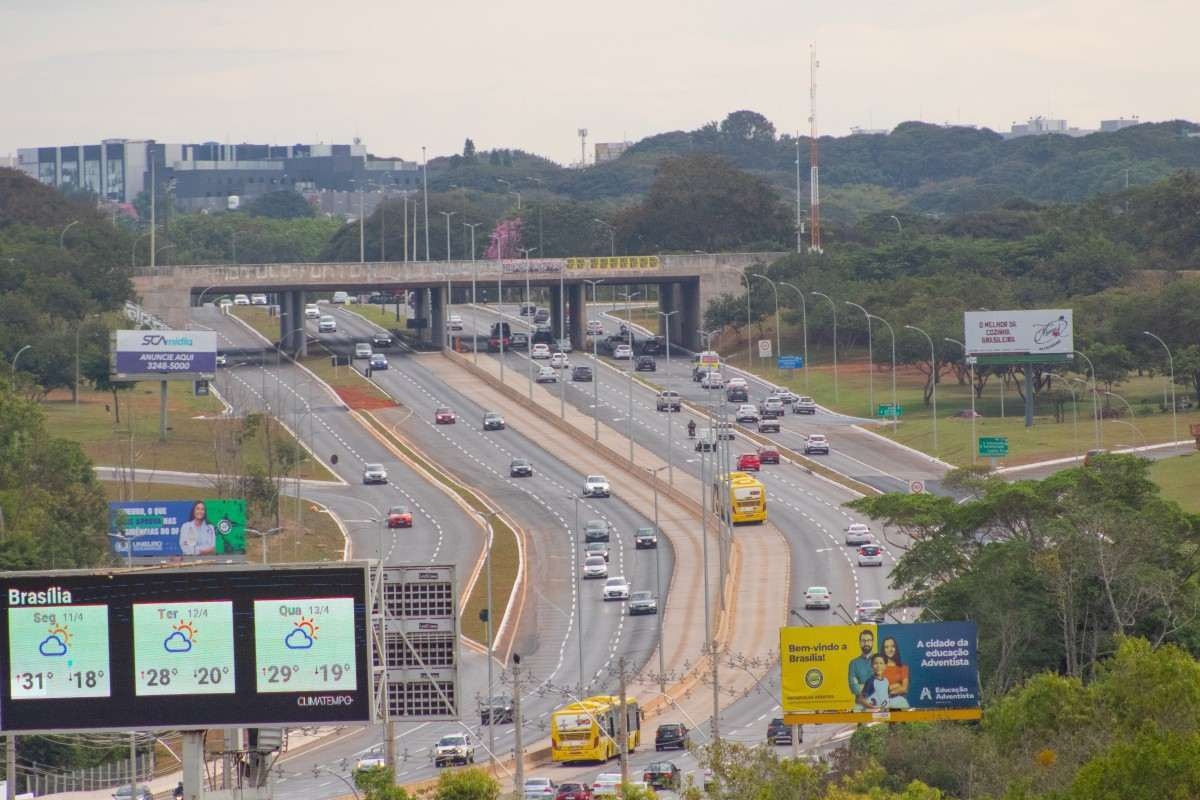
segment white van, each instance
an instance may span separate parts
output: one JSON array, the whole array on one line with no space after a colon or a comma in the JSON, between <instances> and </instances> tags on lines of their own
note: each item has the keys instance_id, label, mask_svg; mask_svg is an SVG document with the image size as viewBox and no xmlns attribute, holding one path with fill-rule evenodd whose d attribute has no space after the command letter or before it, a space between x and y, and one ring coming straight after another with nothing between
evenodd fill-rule
<instances>
[{"instance_id":1,"label":"white van","mask_svg":"<svg viewBox=\"0 0 1200 800\"><path fill-rule=\"evenodd\" d=\"M304 313L307 319L319 319L321 315L318 305L314 303L306 304Z\"/></svg>"},{"instance_id":2,"label":"white van","mask_svg":"<svg viewBox=\"0 0 1200 800\"><path fill-rule=\"evenodd\" d=\"M373 354L372 344L364 342L359 342L355 344L354 357L356 359L369 359Z\"/></svg>"},{"instance_id":3,"label":"white van","mask_svg":"<svg viewBox=\"0 0 1200 800\"><path fill-rule=\"evenodd\" d=\"M344 291L336 291L333 295L331 303L335 304L346 305L350 304L350 298L348 292Z\"/></svg>"}]
</instances>

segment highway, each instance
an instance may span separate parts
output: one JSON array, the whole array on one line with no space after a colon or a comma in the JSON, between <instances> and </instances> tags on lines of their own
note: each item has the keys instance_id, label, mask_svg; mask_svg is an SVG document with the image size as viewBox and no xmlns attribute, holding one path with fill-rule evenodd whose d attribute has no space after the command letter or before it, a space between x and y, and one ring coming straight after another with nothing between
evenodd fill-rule
<instances>
[{"instance_id":1,"label":"highway","mask_svg":"<svg viewBox=\"0 0 1200 800\"><path fill-rule=\"evenodd\" d=\"M770 519L784 532L792 551L791 605L814 625L845 624L835 611L803 610L802 594L809 585L825 585L831 589L836 605L840 603L851 615L858 600L873 598L886 602L894 597L887 585L887 574L898 555L888 547L884 569L856 566L852 549L844 546L841 533L850 522L864 521L841 505L856 496L848 490L789 462L777 466L765 466L760 476L768 490ZM698 429L705 426L704 420L686 411L672 415L655 411L654 390L632 381L633 431L638 444L665 458L669 448L675 468L699 476L701 463L685 432L688 419L696 419ZM778 711L777 665L766 663L774 654L730 654L730 663L740 658L742 666L761 678L761 688L723 710L719 720L723 737L747 743L762 742L768 720ZM571 353L571 364L593 364L600 385L567 382L563 387L565 401L589 414L598 387L600 421L619 431L627 430L631 381L622 367L628 364L603 358L594 364L591 354ZM689 379L687 359L674 360L668 377L664 358L658 358L659 372L641 374L654 383L668 382L686 398L701 403L709 402L704 391ZM464 337L469 340L473 325L485 337L495 309L459 307L454 308L464 319ZM829 747L829 737L843 734L839 728L808 732L805 749ZM524 374L530 363L524 351L505 352L508 367ZM843 426L848 423L829 414L821 414L802 423L816 430L826 423ZM691 755L671 754L670 759L686 771L697 768ZM502 310L515 329L525 324L513 304ZM652 748L632 760L638 768L655 759ZM883 482L886 477L859 464L858 474ZM755 448L734 446L730 457ZM794 437L797 445L801 435L797 429L779 437ZM667 417L672 417L668 449ZM544 390L557 393L560 386L550 385ZM700 728L707 728L707 720L695 720ZM587 776L612 769L595 768ZM643 732L652 743L653 730ZM703 742L703 732L697 732L696 740ZM761 393L752 392L752 399L760 399Z\"/></svg>"},{"instance_id":2,"label":"highway","mask_svg":"<svg viewBox=\"0 0 1200 800\"><path fill-rule=\"evenodd\" d=\"M576 502L584 478L512 430L484 433L478 425L484 409L442 387L422 369L419 358L391 351L391 369L374 373L375 382L405 407L399 431L434 460L486 494L527 531L530 541L531 592L516 645L529 681L525 696L526 744L545 736L549 712L576 693L581 679L575 604L580 598L574 577L579 549L572 537ZM393 459L342 407L299 368L286 363L255 370L235 366L221 372L217 384L234 407L258 408L265 393L273 408L325 459L333 452L342 454L335 469L350 486L329 491L305 489L305 495L327 504L345 518L368 517L363 500L379 505L379 487L361 487L361 464L381 460L388 468L393 488L417 514L414 530L396 532L403 546L386 549L390 563L450 560L457 564L463 581L479 557L480 528L440 491ZM614 658L624 654L636 668L651 653L657 636L654 617L629 618L622 603L603 603L596 580L582 585L584 643L582 680L587 694L614 689ZM610 574L626 574L634 589L654 587L655 551L634 551L632 530L652 523L617 499L579 500L579 520L606 519L614 526ZM357 757L380 746L380 730L365 730L299 756L278 784L280 797L337 794L340 780L310 777L312 764L349 771ZM435 774L428 761L430 745L458 725L443 723L397 725L398 749L404 759L397 772L401 781L419 780ZM486 659L463 647L463 719L484 745L488 735L476 723L475 698L486 695ZM195 310L195 321L218 331L222 348L261 349L261 341L243 326L209 308ZM340 333L320 337L336 349L352 350L351 340L368 337L374 329L359 316L339 313ZM536 467L533 479L510 479L507 466L514 456L528 456ZM457 425L434 425L433 408L448 404L461 415ZM496 732L496 751L503 756L512 752L512 725L499 725ZM670 576L673 557L668 543L657 550L663 576ZM507 692L497 665L497 693Z\"/></svg>"}]
</instances>

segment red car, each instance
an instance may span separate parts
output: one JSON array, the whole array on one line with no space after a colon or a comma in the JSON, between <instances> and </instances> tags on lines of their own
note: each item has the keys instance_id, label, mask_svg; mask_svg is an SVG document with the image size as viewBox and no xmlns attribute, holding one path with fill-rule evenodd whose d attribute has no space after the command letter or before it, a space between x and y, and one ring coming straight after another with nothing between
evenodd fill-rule
<instances>
[{"instance_id":1,"label":"red car","mask_svg":"<svg viewBox=\"0 0 1200 800\"><path fill-rule=\"evenodd\" d=\"M587 784L583 783L567 782L559 785L555 800L593 800L593 794L590 788Z\"/></svg>"},{"instance_id":2,"label":"red car","mask_svg":"<svg viewBox=\"0 0 1200 800\"><path fill-rule=\"evenodd\" d=\"M737 466L737 471L759 471L761 466L760 456L755 453L741 454L738 459Z\"/></svg>"},{"instance_id":3,"label":"red car","mask_svg":"<svg viewBox=\"0 0 1200 800\"><path fill-rule=\"evenodd\" d=\"M758 450L758 457L761 464L780 464L780 455L777 450L766 448L762 448Z\"/></svg>"},{"instance_id":4,"label":"red car","mask_svg":"<svg viewBox=\"0 0 1200 800\"><path fill-rule=\"evenodd\" d=\"M435 424L454 424L456 421L456 415L450 408L439 408L435 410Z\"/></svg>"},{"instance_id":5,"label":"red car","mask_svg":"<svg viewBox=\"0 0 1200 800\"><path fill-rule=\"evenodd\" d=\"M413 518L411 513L405 506L393 506L388 510L387 524L389 529L404 528L411 528L413 524Z\"/></svg>"}]
</instances>

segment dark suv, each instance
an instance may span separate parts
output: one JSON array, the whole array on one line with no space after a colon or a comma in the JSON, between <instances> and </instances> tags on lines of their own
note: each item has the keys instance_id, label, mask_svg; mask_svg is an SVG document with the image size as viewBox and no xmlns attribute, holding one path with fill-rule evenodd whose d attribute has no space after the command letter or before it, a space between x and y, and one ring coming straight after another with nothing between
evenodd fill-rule
<instances>
[{"instance_id":1,"label":"dark suv","mask_svg":"<svg viewBox=\"0 0 1200 800\"><path fill-rule=\"evenodd\" d=\"M665 353L665 339L661 336L656 336L645 339L641 346L641 350L644 355L659 355Z\"/></svg>"},{"instance_id":2,"label":"dark suv","mask_svg":"<svg viewBox=\"0 0 1200 800\"><path fill-rule=\"evenodd\" d=\"M572 367L571 377L572 381L579 382L591 382L593 379L592 369L588 366L580 366Z\"/></svg>"},{"instance_id":3,"label":"dark suv","mask_svg":"<svg viewBox=\"0 0 1200 800\"><path fill-rule=\"evenodd\" d=\"M792 728L784 722L783 718L774 718L768 723L766 738L768 743L776 745L791 745L793 741ZM800 734L799 741L803 742L802 728L800 728Z\"/></svg>"},{"instance_id":4,"label":"dark suv","mask_svg":"<svg viewBox=\"0 0 1200 800\"><path fill-rule=\"evenodd\" d=\"M660 724L657 728L655 738L655 747L656 751L671 749L678 749L683 750L687 749L689 742L689 732L687 727L680 723Z\"/></svg>"},{"instance_id":5,"label":"dark suv","mask_svg":"<svg viewBox=\"0 0 1200 800\"><path fill-rule=\"evenodd\" d=\"M646 355L641 356L637 357L635 364L635 370L640 372L643 371L656 372L656 363L653 357Z\"/></svg>"},{"instance_id":6,"label":"dark suv","mask_svg":"<svg viewBox=\"0 0 1200 800\"><path fill-rule=\"evenodd\" d=\"M511 698L504 696L494 696L489 702L485 697L480 704L480 725L513 723L514 717L514 710Z\"/></svg>"}]
</instances>

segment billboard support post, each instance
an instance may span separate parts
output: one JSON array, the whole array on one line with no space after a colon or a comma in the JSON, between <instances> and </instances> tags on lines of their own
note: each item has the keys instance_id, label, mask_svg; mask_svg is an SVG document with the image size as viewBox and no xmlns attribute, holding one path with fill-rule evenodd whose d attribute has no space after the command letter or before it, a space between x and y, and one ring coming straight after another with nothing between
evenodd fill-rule
<instances>
[{"instance_id":1,"label":"billboard support post","mask_svg":"<svg viewBox=\"0 0 1200 800\"><path fill-rule=\"evenodd\" d=\"M205 731L182 731L182 780L184 787L184 800L197 800L202 796L204 771L204 743Z\"/></svg>"},{"instance_id":2,"label":"billboard support post","mask_svg":"<svg viewBox=\"0 0 1200 800\"><path fill-rule=\"evenodd\" d=\"M160 398L159 421L159 439L162 443L166 441L167 419L167 395L168 385L165 379L160 382Z\"/></svg>"},{"instance_id":3,"label":"billboard support post","mask_svg":"<svg viewBox=\"0 0 1200 800\"><path fill-rule=\"evenodd\" d=\"M16 738L15 734L9 734L6 738L6 800L15 800L16 794Z\"/></svg>"},{"instance_id":4,"label":"billboard support post","mask_svg":"<svg viewBox=\"0 0 1200 800\"><path fill-rule=\"evenodd\" d=\"M1024 369L1025 379L1025 427L1028 429L1033 427L1034 404L1033 399L1033 381L1032 376L1033 370L1032 365L1025 365Z\"/></svg>"}]
</instances>

